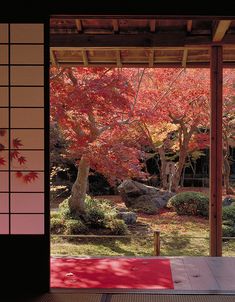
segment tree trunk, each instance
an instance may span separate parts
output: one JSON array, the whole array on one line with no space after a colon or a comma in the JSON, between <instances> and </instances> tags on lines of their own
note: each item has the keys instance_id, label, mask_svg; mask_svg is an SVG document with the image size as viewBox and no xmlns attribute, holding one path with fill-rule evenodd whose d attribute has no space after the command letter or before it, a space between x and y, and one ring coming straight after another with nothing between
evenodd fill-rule
<instances>
[{"instance_id":1,"label":"tree trunk","mask_svg":"<svg viewBox=\"0 0 235 302\"><path fill-rule=\"evenodd\" d=\"M228 159L226 155L224 158L224 184L226 192L226 194L234 194L234 190L233 189L230 185L230 164Z\"/></svg>"},{"instance_id":2,"label":"tree trunk","mask_svg":"<svg viewBox=\"0 0 235 302\"><path fill-rule=\"evenodd\" d=\"M158 147L158 151L160 156L161 164L161 168L160 173L162 186L164 190L167 190L168 188L168 184L166 170L166 166L167 160L166 162L165 152L163 146L159 148Z\"/></svg>"},{"instance_id":3,"label":"tree trunk","mask_svg":"<svg viewBox=\"0 0 235 302\"><path fill-rule=\"evenodd\" d=\"M78 171L76 180L72 187L71 194L69 201L69 205L71 212L76 213L82 214L85 213L85 198L87 190L87 186L89 171L90 165L89 167L89 162L83 157L82 157L79 163Z\"/></svg>"},{"instance_id":4,"label":"tree trunk","mask_svg":"<svg viewBox=\"0 0 235 302\"><path fill-rule=\"evenodd\" d=\"M185 162L187 155L187 148L185 143L181 148L180 151L179 158L178 167L175 174L173 175L172 182L172 192L176 192L178 188L180 181L181 176L183 168L184 168Z\"/></svg>"}]
</instances>

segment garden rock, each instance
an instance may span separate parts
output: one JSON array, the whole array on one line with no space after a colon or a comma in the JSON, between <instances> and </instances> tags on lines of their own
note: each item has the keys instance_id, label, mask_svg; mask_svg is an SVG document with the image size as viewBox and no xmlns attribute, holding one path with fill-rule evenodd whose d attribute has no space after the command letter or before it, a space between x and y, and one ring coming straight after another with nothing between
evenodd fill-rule
<instances>
[{"instance_id":1,"label":"garden rock","mask_svg":"<svg viewBox=\"0 0 235 302\"><path fill-rule=\"evenodd\" d=\"M136 213L132 212L120 212L119 214L118 212L117 218L124 220L125 223L128 224L135 224L137 219L137 217Z\"/></svg>"},{"instance_id":2,"label":"garden rock","mask_svg":"<svg viewBox=\"0 0 235 302\"><path fill-rule=\"evenodd\" d=\"M140 183L136 181L130 180L125 180L120 186L119 184L118 190L125 204L129 208L139 210L149 214L153 214L160 208L164 208L167 204L168 200L175 194L167 191Z\"/></svg>"},{"instance_id":3,"label":"garden rock","mask_svg":"<svg viewBox=\"0 0 235 302\"><path fill-rule=\"evenodd\" d=\"M230 206L233 204L234 200L233 199L229 197L225 197L222 204L223 207Z\"/></svg>"}]
</instances>

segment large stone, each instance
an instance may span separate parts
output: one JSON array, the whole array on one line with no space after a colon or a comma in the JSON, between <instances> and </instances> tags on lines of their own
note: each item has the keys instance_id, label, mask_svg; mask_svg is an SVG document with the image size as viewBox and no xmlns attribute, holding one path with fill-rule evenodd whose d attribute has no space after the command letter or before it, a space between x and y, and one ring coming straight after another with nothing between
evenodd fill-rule
<instances>
[{"instance_id":1,"label":"large stone","mask_svg":"<svg viewBox=\"0 0 235 302\"><path fill-rule=\"evenodd\" d=\"M234 201L234 199L229 197L225 197L222 203L223 208L224 207L231 206Z\"/></svg>"},{"instance_id":2,"label":"large stone","mask_svg":"<svg viewBox=\"0 0 235 302\"><path fill-rule=\"evenodd\" d=\"M129 225L130 224L134 224L136 223L137 217L136 213L128 211L124 212L125 211L122 211L117 214L117 218L122 219L125 223Z\"/></svg>"},{"instance_id":3,"label":"large stone","mask_svg":"<svg viewBox=\"0 0 235 302\"><path fill-rule=\"evenodd\" d=\"M170 192L153 187L131 180L126 180L117 188L120 194L127 207L132 209L139 210L149 214L153 214L160 208L164 208L167 204L168 200L175 194Z\"/></svg>"}]
</instances>

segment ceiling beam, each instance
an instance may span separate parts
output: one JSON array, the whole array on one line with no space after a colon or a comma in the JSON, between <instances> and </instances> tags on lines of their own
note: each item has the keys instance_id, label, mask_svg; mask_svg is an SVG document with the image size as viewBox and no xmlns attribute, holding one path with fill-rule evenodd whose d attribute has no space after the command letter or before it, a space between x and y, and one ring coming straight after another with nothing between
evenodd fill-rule
<instances>
[{"instance_id":1,"label":"ceiling beam","mask_svg":"<svg viewBox=\"0 0 235 302\"><path fill-rule=\"evenodd\" d=\"M212 30L212 41L214 42L218 42L222 41L232 21L230 20L222 20L214 22Z\"/></svg>"},{"instance_id":2,"label":"ceiling beam","mask_svg":"<svg viewBox=\"0 0 235 302\"><path fill-rule=\"evenodd\" d=\"M156 30L156 20L150 20L149 22L150 32L155 32Z\"/></svg>"},{"instance_id":3,"label":"ceiling beam","mask_svg":"<svg viewBox=\"0 0 235 302\"><path fill-rule=\"evenodd\" d=\"M213 14L209 15L203 14L205 15L187 14L182 15L174 13L176 14L158 14L160 15L154 14L144 14L144 19L158 19L165 20L163 19L182 20L208 20L230 20L234 18L234 14L228 15L217 15ZM89 14L91 15L85 14L57 14L53 15L50 15L51 19L87 19L85 20L92 19L143 19L143 14L110 14Z\"/></svg>"},{"instance_id":4,"label":"ceiling beam","mask_svg":"<svg viewBox=\"0 0 235 302\"><path fill-rule=\"evenodd\" d=\"M86 50L82 50L83 63L85 67L86 66L87 67L89 65L88 58Z\"/></svg>"},{"instance_id":5,"label":"ceiling beam","mask_svg":"<svg viewBox=\"0 0 235 302\"><path fill-rule=\"evenodd\" d=\"M77 19L75 21L78 33L81 33L83 30L82 24L81 20Z\"/></svg>"},{"instance_id":6,"label":"ceiling beam","mask_svg":"<svg viewBox=\"0 0 235 302\"><path fill-rule=\"evenodd\" d=\"M182 67L182 62L174 63L167 63L157 62L156 64L155 62L153 68L172 68L176 67L178 68ZM187 64L187 68L209 68L210 66L210 62L188 62ZM100 63L96 62L92 63L90 61L89 66L90 67L103 67L101 66L108 67L117 67L117 63L104 63L106 62ZM66 62L60 61L58 62L61 67L70 67L79 66L83 66L85 65L81 62ZM122 63L122 67L148 67L149 63L148 62L144 63L132 63L124 62L126 63ZM224 62L223 65L224 68L235 68L235 62Z\"/></svg>"},{"instance_id":7,"label":"ceiling beam","mask_svg":"<svg viewBox=\"0 0 235 302\"><path fill-rule=\"evenodd\" d=\"M112 48L117 47L168 47L203 46L207 47L213 45L220 45L235 44L235 35L228 34L224 37L223 42L219 42L213 43L210 36L201 36L203 35L195 36L187 36L186 32L166 33L167 32L157 34L148 32L150 33L131 35L124 34L114 35L93 35L79 34L81 35L73 34L51 34L50 41L50 46L53 47L88 47L86 48L95 47L93 48L108 47Z\"/></svg>"},{"instance_id":8,"label":"ceiling beam","mask_svg":"<svg viewBox=\"0 0 235 302\"><path fill-rule=\"evenodd\" d=\"M187 32L191 32L192 30L193 20L188 20L187 23Z\"/></svg>"}]
</instances>

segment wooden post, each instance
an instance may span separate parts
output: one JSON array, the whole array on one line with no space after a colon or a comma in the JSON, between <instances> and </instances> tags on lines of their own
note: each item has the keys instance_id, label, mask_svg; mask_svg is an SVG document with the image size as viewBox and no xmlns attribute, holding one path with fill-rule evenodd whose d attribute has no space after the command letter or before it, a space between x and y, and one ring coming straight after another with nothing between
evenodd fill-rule
<instances>
[{"instance_id":1,"label":"wooden post","mask_svg":"<svg viewBox=\"0 0 235 302\"><path fill-rule=\"evenodd\" d=\"M222 93L223 87L222 83L223 81L223 70L222 68L223 52L222 46L211 46L211 64L210 68L211 90L211 121L210 140L211 144L210 151L210 205L209 209L210 231L210 256L222 256L222 121L223 97Z\"/></svg>"},{"instance_id":2,"label":"wooden post","mask_svg":"<svg viewBox=\"0 0 235 302\"><path fill-rule=\"evenodd\" d=\"M155 230L154 233L154 256L160 256L160 232L159 230Z\"/></svg>"}]
</instances>

